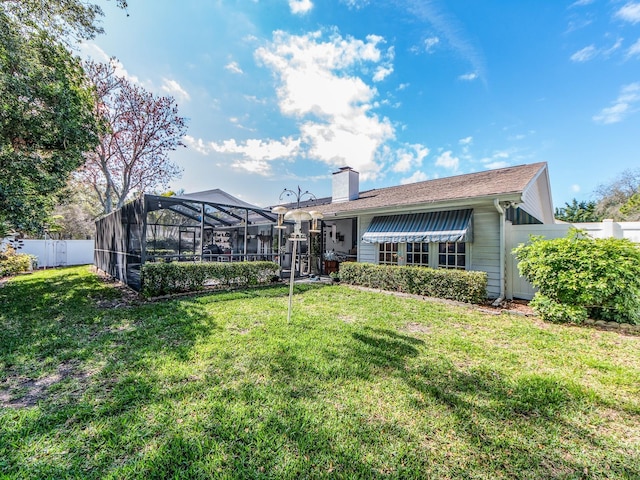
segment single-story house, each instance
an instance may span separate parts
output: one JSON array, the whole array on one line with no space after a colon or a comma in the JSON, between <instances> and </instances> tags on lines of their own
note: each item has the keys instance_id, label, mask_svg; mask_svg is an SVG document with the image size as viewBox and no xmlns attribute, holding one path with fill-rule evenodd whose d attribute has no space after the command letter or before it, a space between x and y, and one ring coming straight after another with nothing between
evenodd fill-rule
<instances>
[{"instance_id":1,"label":"single-story house","mask_svg":"<svg viewBox=\"0 0 640 480\"><path fill-rule=\"evenodd\" d=\"M507 281L513 281L517 272L512 268L508 225L539 225L554 223L547 163L535 163L384 188L359 191L359 173L347 166L332 174L332 196L289 204L285 207L319 211L323 214L319 237L315 237L316 247L309 249L307 242L302 242L300 262L292 262L291 243L284 240L294 227L288 223L284 232L277 224L277 216L271 210L246 203L218 189L172 197L144 195L96 222L95 265L134 288L140 288L140 268L146 261L230 261L264 259L278 261L285 272L313 265L309 254L322 252L324 273L339 267L339 261L353 261L392 265L411 265L485 271L488 275L488 297L500 299L507 295Z\"/></svg>"},{"instance_id":2,"label":"single-story house","mask_svg":"<svg viewBox=\"0 0 640 480\"><path fill-rule=\"evenodd\" d=\"M536 163L364 191L359 191L359 174L347 166L332 174L332 197L303 202L301 208L320 211L324 217L322 224L322 243L324 251L341 259L387 265L412 265L485 271L488 275L488 297L501 299L505 297L507 262L512 247L505 237L505 224L509 222L514 225L537 224L554 224L554 217L547 163Z\"/></svg>"}]
</instances>

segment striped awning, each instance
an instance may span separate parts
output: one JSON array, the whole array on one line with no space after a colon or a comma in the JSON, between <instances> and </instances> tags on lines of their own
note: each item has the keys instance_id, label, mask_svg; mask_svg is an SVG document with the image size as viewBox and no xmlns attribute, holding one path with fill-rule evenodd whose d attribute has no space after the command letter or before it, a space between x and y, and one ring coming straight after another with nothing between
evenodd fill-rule
<instances>
[{"instance_id":1,"label":"striped awning","mask_svg":"<svg viewBox=\"0 0 640 480\"><path fill-rule=\"evenodd\" d=\"M363 242L372 243L435 242L442 242L471 241L471 225L472 209L385 216L375 216L362 238Z\"/></svg>"}]
</instances>

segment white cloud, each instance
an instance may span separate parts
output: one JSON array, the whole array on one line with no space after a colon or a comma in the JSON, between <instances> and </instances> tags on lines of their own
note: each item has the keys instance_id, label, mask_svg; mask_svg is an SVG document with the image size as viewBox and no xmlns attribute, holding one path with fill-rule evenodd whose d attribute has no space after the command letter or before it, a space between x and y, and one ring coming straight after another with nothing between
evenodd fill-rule
<instances>
[{"instance_id":1,"label":"white cloud","mask_svg":"<svg viewBox=\"0 0 640 480\"><path fill-rule=\"evenodd\" d=\"M608 57L611 54L617 50L621 47L623 43L623 39L621 38L617 38L616 42L609 48L603 51L604 56Z\"/></svg>"},{"instance_id":2,"label":"white cloud","mask_svg":"<svg viewBox=\"0 0 640 480\"><path fill-rule=\"evenodd\" d=\"M633 57L640 56L640 37L627 51L627 57Z\"/></svg>"},{"instance_id":3,"label":"white cloud","mask_svg":"<svg viewBox=\"0 0 640 480\"><path fill-rule=\"evenodd\" d=\"M595 0L578 0L571 4L569 8L584 6L590 5Z\"/></svg>"},{"instance_id":4,"label":"white cloud","mask_svg":"<svg viewBox=\"0 0 640 480\"><path fill-rule=\"evenodd\" d=\"M640 22L640 3L636 2L629 2L622 7L615 13L615 17L633 24Z\"/></svg>"},{"instance_id":5,"label":"white cloud","mask_svg":"<svg viewBox=\"0 0 640 480\"><path fill-rule=\"evenodd\" d=\"M609 124L620 122L628 116L638 110L638 105L640 102L640 82L636 82L622 87L618 97L611 106L605 108L598 114L592 118L596 123Z\"/></svg>"},{"instance_id":6,"label":"white cloud","mask_svg":"<svg viewBox=\"0 0 640 480\"><path fill-rule=\"evenodd\" d=\"M348 7L352 8L359 9L365 6L369 3L369 0L342 0L342 3L345 3Z\"/></svg>"},{"instance_id":7,"label":"white cloud","mask_svg":"<svg viewBox=\"0 0 640 480\"><path fill-rule=\"evenodd\" d=\"M573 193L577 193L581 191L581 186L577 184L573 184L572 186L571 184L571 190Z\"/></svg>"},{"instance_id":8,"label":"white cloud","mask_svg":"<svg viewBox=\"0 0 640 480\"><path fill-rule=\"evenodd\" d=\"M485 163L484 167L490 170L502 168L505 168L511 165L506 161L493 161L491 162Z\"/></svg>"},{"instance_id":9,"label":"white cloud","mask_svg":"<svg viewBox=\"0 0 640 480\"><path fill-rule=\"evenodd\" d=\"M310 11L313 7L313 3L309 0L289 0L289 4L292 14L304 14Z\"/></svg>"},{"instance_id":10,"label":"white cloud","mask_svg":"<svg viewBox=\"0 0 640 480\"><path fill-rule=\"evenodd\" d=\"M400 184L404 185L407 184L419 182L428 180L429 177L423 172L421 171L415 171L414 174L409 177L400 180Z\"/></svg>"},{"instance_id":11,"label":"white cloud","mask_svg":"<svg viewBox=\"0 0 640 480\"><path fill-rule=\"evenodd\" d=\"M185 102L190 100L190 95L177 81L165 78L163 78L162 81L161 90L166 93L173 97L180 102L180 101Z\"/></svg>"},{"instance_id":12,"label":"white cloud","mask_svg":"<svg viewBox=\"0 0 640 480\"><path fill-rule=\"evenodd\" d=\"M378 82L383 80L394 71L392 66L386 67L388 66L381 66L377 68L376 72L373 77L373 82Z\"/></svg>"},{"instance_id":13,"label":"white cloud","mask_svg":"<svg viewBox=\"0 0 640 480\"><path fill-rule=\"evenodd\" d=\"M202 139L196 139L188 134L183 137L184 142L187 147L191 148L203 155L208 155L210 152L210 150Z\"/></svg>"},{"instance_id":14,"label":"white cloud","mask_svg":"<svg viewBox=\"0 0 640 480\"><path fill-rule=\"evenodd\" d=\"M431 53L435 50L436 46L440 43L440 39L436 36L432 37L430 37L426 39L425 38L424 44L425 50L427 53Z\"/></svg>"},{"instance_id":15,"label":"white cloud","mask_svg":"<svg viewBox=\"0 0 640 480\"><path fill-rule=\"evenodd\" d=\"M501 159L505 159L510 157L510 152L504 151L497 151L493 153L493 158Z\"/></svg>"},{"instance_id":16,"label":"white cloud","mask_svg":"<svg viewBox=\"0 0 640 480\"><path fill-rule=\"evenodd\" d=\"M280 141L276 140L272 140L250 139L239 145L234 139L224 141L220 143L211 142L210 147L214 152L229 154L238 154L241 156L235 158L231 165L234 168L248 172L266 176L271 175L271 161L278 159L288 159L293 157L298 153L300 145L300 140L287 137Z\"/></svg>"},{"instance_id":17,"label":"white cloud","mask_svg":"<svg viewBox=\"0 0 640 480\"><path fill-rule=\"evenodd\" d=\"M471 73L464 74L459 76L458 78L459 80L468 81L472 81L478 79L478 74L475 72L469 72Z\"/></svg>"},{"instance_id":18,"label":"white cloud","mask_svg":"<svg viewBox=\"0 0 640 480\"><path fill-rule=\"evenodd\" d=\"M449 46L453 48L462 58L469 62L472 70L481 81L486 82L486 68L484 56L479 46L474 43L466 32L463 24L458 18L448 12L447 7L441 8L441 5L446 5L447 2L442 2L419 0L404 0L401 2L395 2L399 5L404 5L408 12L419 20L428 22L430 28L437 33L439 38Z\"/></svg>"},{"instance_id":19,"label":"white cloud","mask_svg":"<svg viewBox=\"0 0 640 480\"><path fill-rule=\"evenodd\" d=\"M225 70L229 71L236 74L243 74L243 71L237 62L233 61L224 66Z\"/></svg>"},{"instance_id":20,"label":"white cloud","mask_svg":"<svg viewBox=\"0 0 640 480\"><path fill-rule=\"evenodd\" d=\"M468 136L459 140L459 144L462 145L469 145L473 142L473 138L472 136Z\"/></svg>"},{"instance_id":21,"label":"white cloud","mask_svg":"<svg viewBox=\"0 0 640 480\"><path fill-rule=\"evenodd\" d=\"M436 160L435 165L441 167L455 171L459 168L459 160L457 157L453 157L451 151L446 151L440 155Z\"/></svg>"},{"instance_id":22,"label":"white cloud","mask_svg":"<svg viewBox=\"0 0 640 480\"><path fill-rule=\"evenodd\" d=\"M203 155L209 155L213 152L234 155L234 159L230 165L234 168L266 176L271 175L271 161L279 159L291 159L299 153L300 147L300 139L295 139L291 137L287 137L280 140L272 140L250 139L240 143L233 139L217 142L208 142L186 135L184 139L186 145ZM232 118L231 121L238 120Z\"/></svg>"},{"instance_id":23,"label":"white cloud","mask_svg":"<svg viewBox=\"0 0 640 480\"><path fill-rule=\"evenodd\" d=\"M430 149L420 144L415 144L411 145L408 145L407 148L400 148L394 152L396 159L392 169L395 172L405 173L409 171L413 168L421 166L424 158L428 155Z\"/></svg>"},{"instance_id":24,"label":"white cloud","mask_svg":"<svg viewBox=\"0 0 640 480\"><path fill-rule=\"evenodd\" d=\"M585 62L591 59L597 55L597 50L594 45L590 45L578 51L571 55L570 59L575 62Z\"/></svg>"},{"instance_id":25,"label":"white cloud","mask_svg":"<svg viewBox=\"0 0 640 480\"><path fill-rule=\"evenodd\" d=\"M274 41L256 51L256 58L266 66L273 70L279 80L277 91L280 111L283 115L299 119L300 135L306 146L306 155L334 167L348 164L360 172L363 179L375 178L381 168L376 159L376 153L385 142L395 137L395 131L389 120L371 112L377 92L375 88L366 84L363 79L355 74L357 67L372 63L388 65L392 51L384 55L377 46L384 41L382 37L371 35L364 41L334 33L324 40L322 32L314 32L298 36L279 31L274 33Z\"/></svg>"}]
</instances>

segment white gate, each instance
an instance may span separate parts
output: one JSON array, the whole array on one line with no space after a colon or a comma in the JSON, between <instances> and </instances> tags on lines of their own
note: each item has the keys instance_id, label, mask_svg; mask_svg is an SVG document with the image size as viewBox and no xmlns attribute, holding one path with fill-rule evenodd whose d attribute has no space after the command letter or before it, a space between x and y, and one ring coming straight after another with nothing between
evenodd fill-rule
<instances>
[{"instance_id":1,"label":"white gate","mask_svg":"<svg viewBox=\"0 0 640 480\"><path fill-rule=\"evenodd\" d=\"M62 240L58 240L55 244L55 266L65 266L67 263L67 245L66 241Z\"/></svg>"}]
</instances>

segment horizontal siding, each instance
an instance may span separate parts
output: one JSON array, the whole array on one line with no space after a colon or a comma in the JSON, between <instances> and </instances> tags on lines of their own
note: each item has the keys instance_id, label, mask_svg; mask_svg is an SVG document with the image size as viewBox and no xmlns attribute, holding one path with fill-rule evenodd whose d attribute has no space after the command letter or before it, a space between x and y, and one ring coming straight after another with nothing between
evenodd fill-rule
<instances>
[{"instance_id":1,"label":"horizontal siding","mask_svg":"<svg viewBox=\"0 0 640 480\"><path fill-rule=\"evenodd\" d=\"M488 296L492 298L498 297L500 293L500 249L499 226L499 213L495 210L475 209L473 219L473 242L471 250L471 262L470 266L471 270L483 271L487 273L488 277Z\"/></svg>"},{"instance_id":2,"label":"horizontal siding","mask_svg":"<svg viewBox=\"0 0 640 480\"><path fill-rule=\"evenodd\" d=\"M358 229L358 261L365 263L377 263L377 248L376 244L362 242L362 237L369 226L373 218L373 215L365 215L360 217L359 216Z\"/></svg>"}]
</instances>

